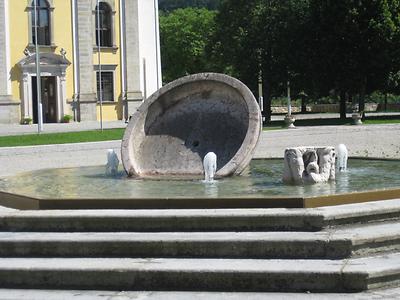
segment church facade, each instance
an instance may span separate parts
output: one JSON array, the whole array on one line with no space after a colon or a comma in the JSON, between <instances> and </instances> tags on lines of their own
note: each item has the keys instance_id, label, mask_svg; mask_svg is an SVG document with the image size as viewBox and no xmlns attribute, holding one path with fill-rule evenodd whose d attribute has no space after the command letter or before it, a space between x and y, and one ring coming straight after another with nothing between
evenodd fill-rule
<instances>
[{"instance_id":1,"label":"church facade","mask_svg":"<svg viewBox=\"0 0 400 300\"><path fill-rule=\"evenodd\" d=\"M38 113L36 52L35 43L39 44L39 51L42 115L45 123L53 123L62 122L67 114L76 121L98 121L101 113L103 120L127 120L144 99L161 87L161 72L157 0L0 0L0 78L0 123L38 122Z\"/></svg>"}]
</instances>

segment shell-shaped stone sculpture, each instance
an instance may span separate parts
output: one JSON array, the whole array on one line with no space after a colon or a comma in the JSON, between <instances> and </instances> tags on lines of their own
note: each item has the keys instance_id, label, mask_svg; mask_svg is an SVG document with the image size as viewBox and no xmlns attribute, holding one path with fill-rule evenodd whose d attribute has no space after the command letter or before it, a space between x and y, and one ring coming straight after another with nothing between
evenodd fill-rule
<instances>
[{"instance_id":1,"label":"shell-shaped stone sculpture","mask_svg":"<svg viewBox=\"0 0 400 300\"><path fill-rule=\"evenodd\" d=\"M143 102L131 119L123 136L121 155L124 168L129 176L154 177L166 175L190 176L203 174L203 158L209 152L214 152L218 157L216 177L222 177L241 173L250 162L261 131L261 115L258 104L249 88L238 80L223 74L209 73L202 73L184 77L164 86Z\"/></svg>"}]
</instances>

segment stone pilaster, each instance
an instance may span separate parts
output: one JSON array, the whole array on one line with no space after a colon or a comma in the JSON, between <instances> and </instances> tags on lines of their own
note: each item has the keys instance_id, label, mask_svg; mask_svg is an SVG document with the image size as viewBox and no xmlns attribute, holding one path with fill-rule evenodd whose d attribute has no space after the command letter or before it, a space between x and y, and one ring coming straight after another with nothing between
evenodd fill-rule
<instances>
[{"instance_id":1,"label":"stone pilaster","mask_svg":"<svg viewBox=\"0 0 400 300\"><path fill-rule=\"evenodd\" d=\"M7 30L9 30L7 14L7 4L8 0L2 0L0 3L0 66L0 123L18 123L20 120L20 102L12 101L12 97L8 89L9 79L8 60L7 56L9 52L8 51L9 44L7 40Z\"/></svg>"},{"instance_id":2,"label":"stone pilaster","mask_svg":"<svg viewBox=\"0 0 400 300\"><path fill-rule=\"evenodd\" d=\"M141 103L143 96L140 86L140 65L139 42L139 30L138 1L142 0L125 0L125 25L126 69L126 92L125 115L130 117L136 110L136 109Z\"/></svg>"},{"instance_id":3,"label":"stone pilaster","mask_svg":"<svg viewBox=\"0 0 400 300\"><path fill-rule=\"evenodd\" d=\"M77 0L77 26L78 44L79 76L80 87L79 102L79 109L80 121L88 121L97 120L96 104L97 106L96 92L93 67L93 36L94 24L92 24L92 0Z\"/></svg>"}]
</instances>

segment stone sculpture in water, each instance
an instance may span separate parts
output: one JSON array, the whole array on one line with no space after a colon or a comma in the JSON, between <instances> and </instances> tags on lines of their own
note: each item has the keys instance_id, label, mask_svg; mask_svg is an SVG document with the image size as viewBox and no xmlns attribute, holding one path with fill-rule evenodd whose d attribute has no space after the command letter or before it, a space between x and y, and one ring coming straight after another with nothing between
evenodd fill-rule
<instances>
[{"instance_id":1,"label":"stone sculpture in water","mask_svg":"<svg viewBox=\"0 0 400 300\"><path fill-rule=\"evenodd\" d=\"M209 73L202 73L184 77L164 86L143 102L131 119L124 134L121 150L122 163L128 176L150 177L169 176L181 176L196 177L204 175L203 160L211 148L218 158L218 164L215 174L216 178L240 174L249 164L253 155L261 130L261 115L259 107L252 93L247 86L238 80L223 74Z\"/></svg>"},{"instance_id":2,"label":"stone sculpture in water","mask_svg":"<svg viewBox=\"0 0 400 300\"><path fill-rule=\"evenodd\" d=\"M334 181L335 179L335 151L333 147L295 147L293 148L289 148L285 150L284 159L284 168L283 179L284 183L301 185L302 184L311 184L323 182Z\"/></svg>"}]
</instances>

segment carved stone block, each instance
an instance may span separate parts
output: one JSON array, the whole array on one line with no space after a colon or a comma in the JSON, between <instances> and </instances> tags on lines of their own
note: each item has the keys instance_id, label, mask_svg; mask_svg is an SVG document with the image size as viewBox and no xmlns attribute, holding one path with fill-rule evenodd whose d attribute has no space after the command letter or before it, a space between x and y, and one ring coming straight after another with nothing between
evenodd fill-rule
<instances>
[{"instance_id":1,"label":"carved stone block","mask_svg":"<svg viewBox=\"0 0 400 300\"><path fill-rule=\"evenodd\" d=\"M311 184L323 182L334 181L335 179L335 152L334 147L318 147L315 146L311 147L302 147L286 148L284 156L284 168L283 179L284 183L300 185L303 184Z\"/></svg>"}]
</instances>

